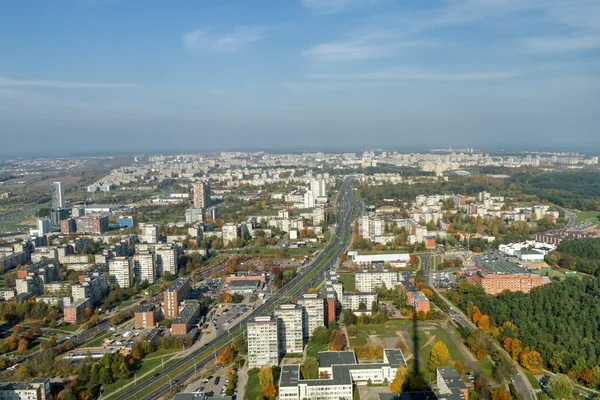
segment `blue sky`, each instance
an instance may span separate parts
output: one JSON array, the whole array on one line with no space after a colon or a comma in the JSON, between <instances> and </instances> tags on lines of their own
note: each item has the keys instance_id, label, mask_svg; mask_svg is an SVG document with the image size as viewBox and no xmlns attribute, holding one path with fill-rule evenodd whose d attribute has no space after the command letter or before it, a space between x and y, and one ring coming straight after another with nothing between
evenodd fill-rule
<instances>
[{"instance_id":1,"label":"blue sky","mask_svg":"<svg viewBox=\"0 0 600 400\"><path fill-rule=\"evenodd\" d=\"M401 148L456 146L600 148L600 3L596 0L110 0L6 0L0 6L0 120L1 153L6 155L106 151L143 151L251 148L277 149L374 147Z\"/></svg>"}]
</instances>

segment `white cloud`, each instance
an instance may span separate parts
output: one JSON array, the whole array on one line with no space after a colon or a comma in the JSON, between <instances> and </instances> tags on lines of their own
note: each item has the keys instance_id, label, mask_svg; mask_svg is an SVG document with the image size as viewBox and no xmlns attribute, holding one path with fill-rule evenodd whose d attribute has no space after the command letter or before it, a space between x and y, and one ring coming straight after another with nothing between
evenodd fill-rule
<instances>
[{"instance_id":1,"label":"white cloud","mask_svg":"<svg viewBox=\"0 0 600 400\"><path fill-rule=\"evenodd\" d=\"M523 42L528 48L535 52L548 53L552 53L569 52L591 50L591 49L600 48L600 35L578 35L580 36L560 37L538 37L525 39Z\"/></svg>"},{"instance_id":2,"label":"white cloud","mask_svg":"<svg viewBox=\"0 0 600 400\"><path fill-rule=\"evenodd\" d=\"M320 73L316 73L309 75L309 79L331 81L470 81L499 80L512 78L521 74L516 71L481 71L459 72L446 72L430 71L416 68L404 67L394 67L365 72L336 74Z\"/></svg>"},{"instance_id":3,"label":"white cloud","mask_svg":"<svg viewBox=\"0 0 600 400\"><path fill-rule=\"evenodd\" d=\"M122 83L93 82L60 81L29 79L17 79L0 76L0 87L29 87L48 88L71 89L110 89L133 88L139 87L141 86L136 84Z\"/></svg>"},{"instance_id":4,"label":"white cloud","mask_svg":"<svg viewBox=\"0 0 600 400\"><path fill-rule=\"evenodd\" d=\"M236 27L229 33L214 33L210 27L206 27L184 34L182 38L184 46L193 51L210 50L220 52L233 52L238 50L245 45L258 41L265 37L264 29L256 26L246 26L244 27Z\"/></svg>"}]
</instances>

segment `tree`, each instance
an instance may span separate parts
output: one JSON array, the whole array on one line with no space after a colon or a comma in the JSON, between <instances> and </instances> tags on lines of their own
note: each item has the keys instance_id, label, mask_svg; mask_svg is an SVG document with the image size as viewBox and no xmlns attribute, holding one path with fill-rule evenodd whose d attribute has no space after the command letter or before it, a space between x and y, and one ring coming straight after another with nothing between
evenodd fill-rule
<instances>
[{"instance_id":1,"label":"tree","mask_svg":"<svg viewBox=\"0 0 600 400\"><path fill-rule=\"evenodd\" d=\"M488 315L482 315L479 320L477 324L478 327L485 332L490 332L489 317Z\"/></svg>"},{"instance_id":2,"label":"tree","mask_svg":"<svg viewBox=\"0 0 600 400\"><path fill-rule=\"evenodd\" d=\"M478 373L475 382L475 391L477 395L480 400L486 400L490 399L489 382L487 378L484 374L480 373Z\"/></svg>"},{"instance_id":3,"label":"tree","mask_svg":"<svg viewBox=\"0 0 600 400\"><path fill-rule=\"evenodd\" d=\"M318 377L318 369L319 367L316 358L312 357L307 357L305 361L302 365L301 369L304 379L317 379Z\"/></svg>"},{"instance_id":4,"label":"tree","mask_svg":"<svg viewBox=\"0 0 600 400\"><path fill-rule=\"evenodd\" d=\"M499 384L507 380L515 373L515 368L513 363L507 357L503 356L496 362L496 366L494 374L494 378Z\"/></svg>"},{"instance_id":5,"label":"tree","mask_svg":"<svg viewBox=\"0 0 600 400\"><path fill-rule=\"evenodd\" d=\"M28 348L29 342L27 339L23 338L21 338L18 343L18 351L26 351Z\"/></svg>"},{"instance_id":6,"label":"tree","mask_svg":"<svg viewBox=\"0 0 600 400\"><path fill-rule=\"evenodd\" d=\"M432 348L429 359L428 363L428 367L430 371L434 372L438 367L450 365L451 359L449 352L446 346L443 342L439 341L438 340Z\"/></svg>"},{"instance_id":7,"label":"tree","mask_svg":"<svg viewBox=\"0 0 600 400\"><path fill-rule=\"evenodd\" d=\"M394 379L390 385L390 390L394 393L398 393L402 392L402 387L403 387L406 376L406 369L403 367L398 366Z\"/></svg>"},{"instance_id":8,"label":"tree","mask_svg":"<svg viewBox=\"0 0 600 400\"><path fill-rule=\"evenodd\" d=\"M525 350L519 355L519 359L520 365L532 372L536 373L540 372L543 366L543 360L540 354L536 351L531 350L529 351Z\"/></svg>"},{"instance_id":9,"label":"tree","mask_svg":"<svg viewBox=\"0 0 600 400\"><path fill-rule=\"evenodd\" d=\"M337 329L336 329L332 331L329 341L329 349L332 351L339 351L343 350L346 345L346 339L344 335L341 330Z\"/></svg>"},{"instance_id":10,"label":"tree","mask_svg":"<svg viewBox=\"0 0 600 400\"><path fill-rule=\"evenodd\" d=\"M512 400L512 396L510 394L504 387L500 387L500 388L495 389L490 392L492 400Z\"/></svg>"},{"instance_id":11,"label":"tree","mask_svg":"<svg viewBox=\"0 0 600 400\"><path fill-rule=\"evenodd\" d=\"M316 343L322 344L326 344L329 342L330 336L330 332L327 328L323 326L318 326L320 327L315 328L312 333L311 340Z\"/></svg>"},{"instance_id":12,"label":"tree","mask_svg":"<svg viewBox=\"0 0 600 400\"><path fill-rule=\"evenodd\" d=\"M547 387L548 394L554 399L562 399L570 397L573 390L573 384L571 380L567 375L561 374L556 374L550 378Z\"/></svg>"},{"instance_id":13,"label":"tree","mask_svg":"<svg viewBox=\"0 0 600 400\"><path fill-rule=\"evenodd\" d=\"M268 387L273 385L274 381L273 375L271 367L267 366L263 366L259 371L258 374L259 382L261 387L266 390ZM265 397L269 397L271 396L267 396L265 393Z\"/></svg>"},{"instance_id":14,"label":"tree","mask_svg":"<svg viewBox=\"0 0 600 400\"><path fill-rule=\"evenodd\" d=\"M226 365L232 362L235 357L234 351L232 350L231 346L227 346L218 354L217 359L217 361L222 365Z\"/></svg>"}]
</instances>

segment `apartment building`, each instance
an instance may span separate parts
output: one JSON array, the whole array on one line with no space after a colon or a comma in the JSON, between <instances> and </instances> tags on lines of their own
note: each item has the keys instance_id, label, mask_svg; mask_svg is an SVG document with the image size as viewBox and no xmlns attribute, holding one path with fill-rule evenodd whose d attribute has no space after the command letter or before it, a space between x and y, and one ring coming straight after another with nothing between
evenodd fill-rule
<instances>
[{"instance_id":1,"label":"apartment building","mask_svg":"<svg viewBox=\"0 0 600 400\"><path fill-rule=\"evenodd\" d=\"M393 288L398 284L398 272L385 269L368 270L366 269L361 272L357 272L355 275L355 289L361 292L371 292L385 284L388 289Z\"/></svg>"},{"instance_id":2,"label":"apartment building","mask_svg":"<svg viewBox=\"0 0 600 400\"><path fill-rule=\"evenodd\" d=\"M354 383L364 385L370 382L375 384L382 383L386 380L390 382L394 379L397 368L402 367L406 368L406 362L400 349L385 349L383 363L377 364L358 364L353 351L333 352L322 352L318 353L319 375L326 378L306 380L300 378L300 365L288 365L282 366L279 384L280 399L291 400L300 400L306 398L324 400L337 400L342 399L351 400L353 396L352 388Z\"/></svg>"},{"instance_id":3,"label":"apartment building","mask_svg":"<svg viewBox=\"0 0 600 400\"><path fill-rule=\"evenodd\" d=\"M549 277L536 275L531 273L517 264L506 260L502 255L495 253L490 253L476 258L474 263L478 270L470 277L473 283L481 284L487 294L497 295L506 289L512 292L521 291L528 294L533 288L550 283Z\"/></svg>"},{"instance_id":4,"label":"apartment building","mask_svg":"<svg viewBox=\"0 0 600 400\"><path fill-rule=\"evenodd\" d=\"M309 338L317 327L324 326L325 324L325 310L324 299L316 293L305 293L301 299L299 299L298 304L302 306L304 311L303 324L303 333L305 338Z\"/></svg>"},{"instance_id":5,"label":"apartment building","mask_svg":"<svg viewBox=\"0 0 600 400\"><path fill-rule=\"evenodd\" d=\"M163 276L167 272L173 275L176 275L178 271L177 264L178 248L173 245L169 245L165 246L159 246L155 247L156 263L156 274L159 276Z\"/></svg>"},{"instance_id":6,"label":"apartment building","mask_svg":"<svg viewBox=\"0 0 600 400\"><path fill-rule=\"evenodd\" d=\"M228 243L232 240L238 238L238 228L237 224L233 223L227 223L222 226L222 234L223 238L222 239L224 244Z\"/></svg>"},{"instance_id":7,"label":"apartment building","mask_svg":"<svg viewBox=\"0 0 600 400\"><path fill-rule=\"evenodd\" d=\"M0 399L13 400L48 400L51 396L51 383L49 378L35 378L29 382L0 382Z\"/></svg>"},{"instance_id":8,"label":"apartment building","mask_svg":"<svg viewBox=\"0 0 600 400\"><path fill-rule=\"evenodd\" d=\"M263 366L273 366L278 365L279 348L278 343L278 324L274 317L268 316L256 316L253 321L247 323L248 364L249 368L259 368Z\"/></svg>"},{"instance_id":9,"label":"apartment building","mask_svg":"<svg viewBox=\"0 0 600 400\"><path fill-rule=\"evenodd\" d=\"M150 284L153 284L156 278L156 258L155 254L149 251L143 252L136 252L133 257L133 261L134 277L136 283L140 284L146 281Z\"/></svg>"},{"instance_id":10,"label":"apartment building","mask_svg":"<svg viewBox=\"0 0 600 400\"><path fill-rule=\"evenodd\" d=\"M275 308L274 315L277 320L278 326L278 333L279 351L281 355L285 355L287 353L302 353L303 351L304 336L303 331L303 309L301 306L294 304L283 304Z\"/></svg>"},{"instance_id":11,"label":"apartment building","mask_svg":"<svg viewBox=\"0 0 600 400\"><path fill-rule=\"evenodd\" d=\"M159 230L158 225L154 224L140 223L138 226L140 230L140 234L139 239L141 243L157 243L159 240Z\"/></svg>"},{"instance_id":12,"label":"apartment building","mask_svg":"<svg viewBox=\"0 0 600 400\"><path fill-rule=\"evenodd\" d=\"M84 216L75 218L76 233L91 234L102 234L108 231L108 217L99 215L93 215L89 216ZM61 229L62 227L62 220L61 222Z\"/></svg>"},{"instance_id":13,"label":"apartment building","mask_svg":"<svg viewBox=\"0 0 600 400\"><path fill-rule=\"evenodd\" d=\"M211 201L210 200L210 181L204 181L202 182L195 182L192 184L193 194L193 202L194 208L205 208L209 206Z\"/></svg>"},{"instance_id":14,"label":"apartment building","mask_svg":"<svg viewBox=\"0 0 600 400\"><path fill-rule=\"evenodd\" d=\"M179 316L179 303L187 299L191 291L191 282L189 277L184 278L180 278L174 281L164 292L164 312L165 318L173 320Z\"/></svg>"},{"instance_id":15,"label":"apartment building","mask_svg":"<svg viewBox=\"0 0 600 400\"><path fill-rule=\"evenodd\" d=\"M88 307L92 307L88 299L81 299L76 301L69 305L65 305L63 310L64 314L64 321L70 323L77 323L83 317L85 308Z\"/></svg>"},{"instance_id":16,"label":"apartment building","mask_svg":"<svg viewBox=\"0 0 600 400\"><path fill-rule=\"evenodd\" d=\"M349 309L353 311L357 311L361 308L361 304L364 304L365 310L370 311L374 301L377 301L377 292L344 292L343 297L343 301L342 305L344 309Z\"/></svg>"},{"instance_id":17,"label":"apartment building","mask_svg":"<svg viewBox=\"0 0 600 400\"><path fill-rule=\"evenodd\" d=\"M131 257L116 257L109 261L109 279L111 284L115 284L122 288L128 288L132 286L134 281L133 260Z\"/></svg>"},{"instance_id":18,"label":"apartment building","mask_svg":"<svg viewBox=\"0 0 600 400\"><path fill-rule=\"evenodd\" d=\"M414 291L416 292L412 292L411 301L410 305L411 304L413 308L416 312L422 311L426 313L430 311L430 302L429 300L423 292L419 291Z\"/></svg>"}]
</instances>

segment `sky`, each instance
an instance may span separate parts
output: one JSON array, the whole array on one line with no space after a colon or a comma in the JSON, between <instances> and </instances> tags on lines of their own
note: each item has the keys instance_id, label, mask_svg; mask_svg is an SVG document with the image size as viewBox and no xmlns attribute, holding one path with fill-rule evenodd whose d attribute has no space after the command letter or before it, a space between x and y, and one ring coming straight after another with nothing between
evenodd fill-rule
<instances>
[{"instance_id":1,"label":"sky","mask_svg":"<svg viewBox=\"0 0 600 400\"><path fill-rule=\"evenodd\" d=\"M4 156L118 152L202 151L236 149L287 149L291 150L380 148L397 149L452 147L507 148L600 149L600 2L596 0L50 0L2 0L0 7L0 154Z\"/></svg>"}]
</instances>

